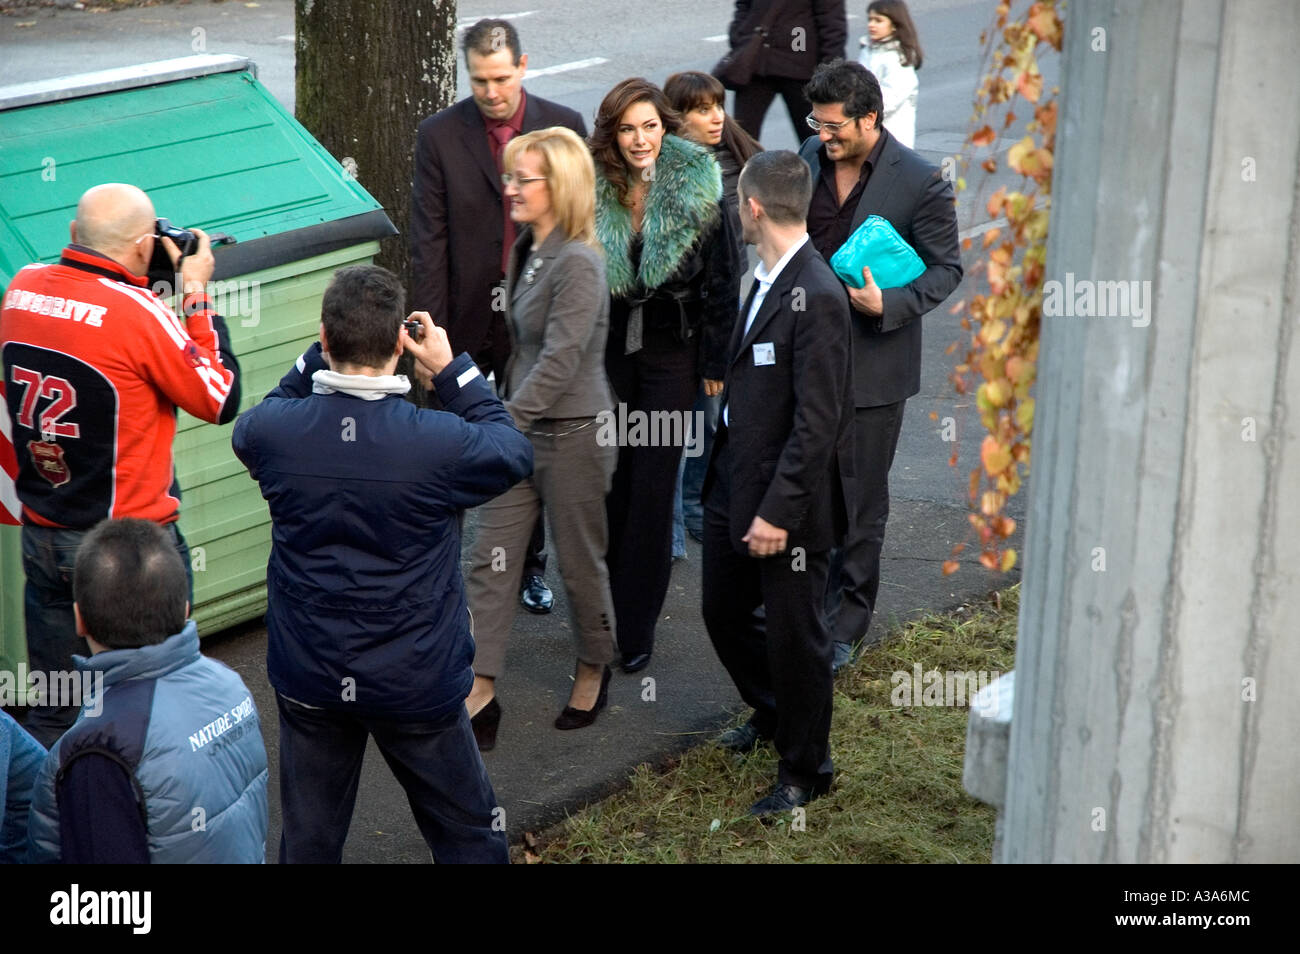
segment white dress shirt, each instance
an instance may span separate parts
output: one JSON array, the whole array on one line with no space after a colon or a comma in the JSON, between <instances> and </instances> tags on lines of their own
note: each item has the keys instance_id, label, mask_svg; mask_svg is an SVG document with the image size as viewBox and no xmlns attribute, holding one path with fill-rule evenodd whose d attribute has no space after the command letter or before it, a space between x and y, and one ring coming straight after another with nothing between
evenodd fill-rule
<instances>
[{"instance_id":1,"label":"white dress shirt","mask_svg":"<svg viewBox=\"0 0 1300 954\"><path fill-rule=\"evenodd\" d=\"M799 239L793 243L769 272L760 259L754 270L754 278L758 286L746 318L742 340L746 337L756 316L761 308L767 293L790 260L809 239L809 234L805 231ZM729 406L723 406L723 420L729 427Z\"/></svg>"}]
</instances>

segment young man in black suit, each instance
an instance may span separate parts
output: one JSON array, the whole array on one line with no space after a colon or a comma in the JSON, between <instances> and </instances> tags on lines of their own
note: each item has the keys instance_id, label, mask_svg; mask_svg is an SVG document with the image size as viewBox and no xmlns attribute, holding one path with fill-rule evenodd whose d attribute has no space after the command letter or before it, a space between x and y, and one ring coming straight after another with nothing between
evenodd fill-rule
<instances>
[{"instance_id":1,"label":"young man in black suit","mask_svg":"<svg viewBox=\"0 0 1300 954\"><path fill-rule=\"evenodd\" d=\"M772 738L781 760L775 789L750 809L758 817L786 812L827 791L832 777L829 737L832 706L831 642L822 612L830 548L845 528L852 496L851 389L848 303L838 280L810 242L803 218L812 184L807 165L790 151L769 151L751 157L740 176L738 194L744 240L755 245L761 262L732 337L722 401L722 414L704 485L703 615L714 648L754 713L748 723L723 735L720 744L735 751L749 751L763 738Z\"/></svg>"},{"instance_id":2,"label":"young man in black suit","mask_svg":"<svg viewBox=\"0 0 1300 954\"><path fill-rule=\"evenodd\" d=\"M851 660L854 646L867 638L880 582L880 557L889 510L888 476L898 442L906 399L920 391L923 316L943 302L959 284L963 274L952 186L935 167L896 140L878 121L884 109L878 81L862 64L840 60L819 66L804 91L813 105L808 125L819 133L805 141L799 153L811 167L814 186L808 210L808 228L815 248L828 260L871 213L887 219L924 262L926 271L906 286L880 290L865 267L863 288L842 286L852 306L854 395L855 471L858 494L857 516L841 549L833 554L826 609L831 612L836 671Z\"/></svg>"},{"instance_id":3,"label":"young man in black suit","mask_svg":"<svg viewBox=\"0 0 1300 954\"><path fill-rule=\"evenodd\" d=\"M555 126L565 126L585 138L587 129L577 111L525 93L522 84L527 65L516 29L506 20L482 19L467 30L462 43L473 94L421 122L415 145L411 230L413 310L429 312L446 330L455 352L468 351L484 375L495 372L498 383L502 379L510 345L505 323L504 277L506 257L516 235L503 194L501 155L507 142L520 133ZM533 613L549 613L554 598L542 579L545 568L543 518L539 516L521 578L521 603Z\"/></svg>"}]
</instances>

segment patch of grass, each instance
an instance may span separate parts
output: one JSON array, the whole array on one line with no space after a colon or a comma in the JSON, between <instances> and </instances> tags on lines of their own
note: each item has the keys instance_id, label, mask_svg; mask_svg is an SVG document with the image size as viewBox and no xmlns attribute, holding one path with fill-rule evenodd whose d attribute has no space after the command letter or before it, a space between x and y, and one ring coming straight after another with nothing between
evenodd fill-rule
<instances>
[{"instance_id":1,"label":"patch of grass","mask_svg":"<svg viewBox=\"0 0 1300 954\"><path fill-rule=\"evenodd\" d=\"M864 653L858 663L836 680L831 744L837 777L832 792L807 806L804 831L789 816L766 825L746 815L751 804L768 791L776 776L776 755L770 744L741 759L707 744L689 751L660 771L638 767L626 790L590 806L539 836L536 849L518 861L617 863L926 862L984 863L990 861L996 811L967 795L961 785L968 707L891 704L895 672L904 672L910 686L914 663L928 670L1008 672L1013 666L1019 585L947 614L930 614L895 628L887 640Z\"/></svg>"}]
</instances>

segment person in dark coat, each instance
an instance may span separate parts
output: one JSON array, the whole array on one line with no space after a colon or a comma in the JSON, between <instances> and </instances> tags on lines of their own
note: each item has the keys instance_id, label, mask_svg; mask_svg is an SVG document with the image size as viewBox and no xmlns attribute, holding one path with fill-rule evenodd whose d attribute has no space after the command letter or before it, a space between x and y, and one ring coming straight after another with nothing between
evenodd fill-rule
<instances>
[{"instance_id":1,"label":"person in dark coat","mask_svg":"<svg viewBox=\"0 0 1300 954\"><path fill-rule=\"evenodd\" d=\"M503 196L501 158L505 143L522 132L563 125L585 138L586 126L578 112L526 92L522 84L528 61L514 26L505 20L482 19L468 29L462 41L472 95L420 122L415 146L410 235L413 310L428 311L446 330L454 352L468 351L485 376L491 373L501 382L511 344L505 324L504 273L516 232ZM532 613L548 613L554 597L545 583L544 521L540 513L519 580L521 603Z\"/></svg>"},{"instance_id":2,"label":"person in dark coat","mask_svg":"<svg viewBox=\"0 0 1300 954\"><path fill-rule=\"evenodd\" d=\"M736 189L740 172L745 163L763 149L725 110L725 90L721 82L710 74L699 71L684 71L669 76L664 85L664 93L682 119L681 136L711 149L722 173L724 198L730 214L738 249L738 260L743 263L748 256L739 225ZM703 513L701 491L717 420L718 396L707 396L701 384L693 410L692 422L703 422L702 452L697 456L684 456L675 504L673 538L674 558L685 555L685 532L702 542Z\"/></svg>"},{"instance_id":3,"label":"person in dark coat","mask_svg":"<svg viewBox=\"0 0 1300 954\"><path fill-rule=\"evenodd\" d=\"M750 751L763 739L772 739L780 757L777 782L771 793L750 808L754 816L778 815L801 806L830 788L833 771L829 742L832 707L831 638L821 609L831 548L848 523L852 498L852 410L848 304L838 280L811 243L803 220L812 181L806 165L791 151L770 151L750 159L739 180L740 217L746 240L757 246L760 262L729 347L722 416L705 483L703 615L714 648L753 713L749 722L726 733L719 743L736 752Z\"/></svg>"},{"instance_id":4,"label":"person in dark coat","mask_svg":"<svg viewBox=\"0 0 1300 954\"><path fill-rule=\"evenodd\" d=\"M773 99L779 94L785 102L797 141L802 141L806 128L804 123L811 107L802 89L819 63L843 57L847 36L847 20L844 0L736 0L734 15L728 32L732 51L740 50L756 31L767 29L752 80L735 92L734 109L737 121L753 139L761 139L764 117Z\"/></svg>"},{"instance_id":5,"label":"person in dark coat","mask_svg":"<svg viewBox=\"0 0 1300 954\"><path fill-rule=\"evenodd\" d=\"M495 796L479 754L464 701L473 681L474 638L460 571L460 513L501 494L532 473L533 450L467 353L453 357L445 333L422 311L412 315L423 331L418 343L403 326L402 289L394 274L376 266L358 265L338 270L322 300L321 341L304 354L265 400L239 417L233 437L234 451L260 485L272 516L273 546L267 569L268 674L279 706L283 862L336 863L341 860L368 736L374 740L405 790L421 831L437 861L508 861L506 838L497 821ZM410 382L393 372L405 349L445 410L420 409L403 399Z\"/></svg>"},{"instance_id":6,"label":"person in dark coat","mask_svg":"<svg viewBox=\"0 0 1300 954\"><path fill-rule=\"evenodd\" d=\"M624 672L637 672L649 664L657 622L671 575L671 522L676 479L690 411L702 379L710 396L721 391L726 346L735 318L740 266L723 195L720 169L708 150L675 135L680 120L658 87L640 77L618 83L602 101L589 142L596 168L596 232L605 253L611 307L605 366L623 419L629 422L626 435L616 435L620 457L607 503L610 539L607 561L616 614L616 629ZM672 434L648 433L633 422L666 423Z\"/></svg>"},{"instance_id":7,"label":"person in dark coat","mask_svg":"<svg viewBox=\"0 0 1300 954\"><path fill-rule=\"evenodd\" d=\"M807 223L816 249L828 260L872 213L885 218L921 258L926 270L904 287L880 289L865 267L862 287L843 286L853 310L855 469L859 496L857 514L842 548L833 554L826 608L832 614L836 671L852 659L854 648L867 639L880 582L880 558L889 510L888 477L901 431L906 400L919 391L922 359L922 318L955 291L963 275L952 185L937 169L879 125L884 106L878 80L860 63L839 61L819 67L806 90L813 104L818 134L806 139L799 154L811 167L814 185Z\"/></svg>"}]
</instances>

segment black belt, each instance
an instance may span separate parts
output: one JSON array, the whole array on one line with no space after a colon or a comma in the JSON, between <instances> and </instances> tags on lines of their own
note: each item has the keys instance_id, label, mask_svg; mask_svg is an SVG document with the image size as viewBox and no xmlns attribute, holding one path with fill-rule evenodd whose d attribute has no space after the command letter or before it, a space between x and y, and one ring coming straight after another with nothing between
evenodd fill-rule
<instances>
[{"instance_id":1,"label":"black belt","mask_svg":"<svg viewBox=\"0 0 1300 954\"><path fill-rule=\"evenodd\" d=\"M685 304L696 299L688 289L682 289L674 292L661 292L631 299L628 303L629 312L625 342L625 355L630 355L642 349L644 336L644 320L642 307L646 302L658 299L676 302L679 320L678 340L683 342L690 339L692 333L686 313Z\"/></svg>"}]
</instances>

